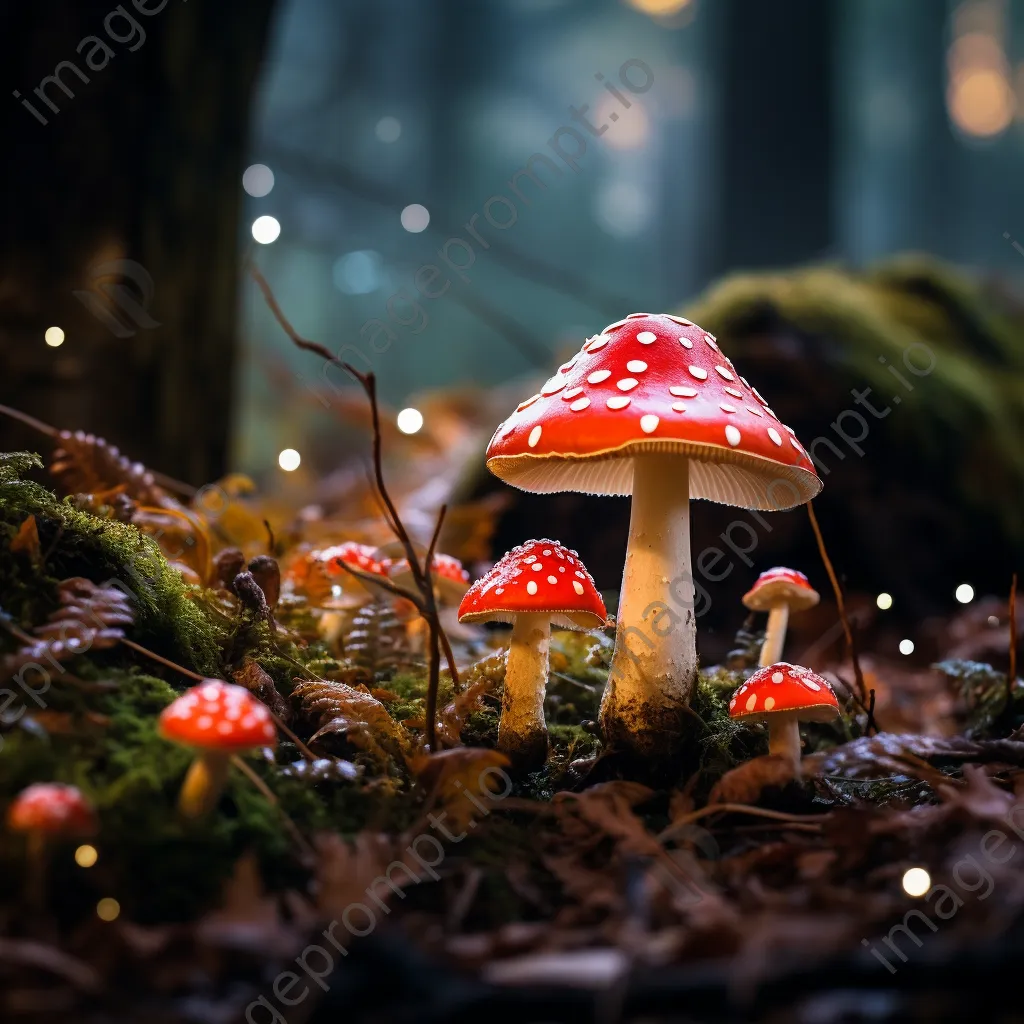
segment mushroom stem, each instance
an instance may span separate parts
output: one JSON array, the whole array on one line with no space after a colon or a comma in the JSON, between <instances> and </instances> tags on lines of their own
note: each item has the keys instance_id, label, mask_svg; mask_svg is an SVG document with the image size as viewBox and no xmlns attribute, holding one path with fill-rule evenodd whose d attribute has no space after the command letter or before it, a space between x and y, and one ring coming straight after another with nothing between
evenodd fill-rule
<instances>
[{"instance_id":1,"label":"mushroom stem","mask_svg":"<svg viewBox=\"0 0 1024 1024\"><path fill-rule=\"evenodd\" d=\"M799 771L801 751L801 742L799 730L799 722L796 716L779 713L769 718L768 724L769 736L769 753L786 758L792 764L795 773Z\"/></svg>"},{"instance_id":2,"label":"mushroom stem","mask_svg":"<svg viewBox=\"0 0 1024 1024\"><path fill-rule=\"evenodd\" d=\"M195 819L203 817L213 810L226 784L231 756L230 752L212 751L204 751L198 755L189 768L179 796L178 806L180 815L187 819Z\"/></svg>"},{"instance_id":3,"label":"mushroom stem","mask_svg":"<svg viewBox=\"0 0 1024 1024\"><path fill-rule=\"evenodd\" d=\"M607 743L646 757L659 758L669 754L680 740L685 712L697 671L693 582L690 567L689 510L689 463L677 455L644 453L633 460L633 492L628 543L618 609L615 648L601 708L601 723Z\"/></svg>"},{"instance_id":4,"label":"mushroom stem","mask_svg":"<svg viewBox=\"0 0 1024 1024\"><path fill-rule=\"evenodd\" d=\"M45 836L41 830L30 830L26 836L26 899L30 910L35 914L42 914L46 908L46 896L49 861L49 852Z\"/></svg>"},{"instance_id":5,"label":"mushroom stem","mask_svg":"<svg viewBox=\"0 0 1024 1024\"><path fill-rule=\"evenodd\" d=\"M787 603L783 602L770 607L765 637L758 663L760 667L766 667L781 661L789 617L789 607Z\"/></svg>"},{"instance_id":6,"label":"mushroom stem","mask_svg":"<svg viewBox=\"0 0 1024 1024\"><path fill-rule=\"evenodd\" d=\"M544 713L544 699L549 667L550 617L545 613L516 615L506 667L497 748L508 755L518 769L533 769L541 766L546 759L548 751L548 736Z\"/></svg>"}]
</instances>

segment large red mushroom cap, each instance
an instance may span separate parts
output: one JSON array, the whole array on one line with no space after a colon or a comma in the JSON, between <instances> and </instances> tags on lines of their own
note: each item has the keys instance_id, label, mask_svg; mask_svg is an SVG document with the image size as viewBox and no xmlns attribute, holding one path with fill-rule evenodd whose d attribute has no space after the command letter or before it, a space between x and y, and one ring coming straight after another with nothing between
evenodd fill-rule
<instances>
[{"instance_id":1,"label":"large red mushroom cap","mask_svg":"<svg viewBox=\"0 0 1024 1024\"><path fill-rule=\"evenodd\" d=\"M159 720L159 731L165 738L188 746L210 750L234 751L274 745L276 741L276 730L269 711L265 705L254 697L243 687L215 679L208 679L191 688L164 709Z\"/></svg>"},{"instance_id":2,"label":"large red mushroom cap","mask_svg":"<svg viewBox=\"0 0 1024 1024\"><path fill-rule=\"evenodd\" d=\"M807 576L798 571L782 567L774 567L762 573L742 599L743 604L748 608L755 611L765 611L778 604L784 603L794 610L804 610L819 604L820 597L810 584Z\"/></svg>"},{"instance_id":3,"label":"large red mushroom cap","mask_svg":"<svg viewBox=\"0 0 1024 1024\"><path fill-rule=\"evenodd\" d=\"M460 622L499 621L511 622L518 614L546 613L554 625L570 629L592 629L603 625L607 618L606 608L593 580L576 552L551 539L531 540L510 550L482 577L472 585L461 602L458 614Z\"/></svg>"},{"instance_id":4,"label":"large red mushroom cap","mask_svg":"<svg viewBox=\"0 0 1024 1024\"><path fill-rule=\"evenodd\" d=\"M690 496L748 508L782 510L807 502L822 488L813 464L790 428L786 427L719 349L715 337L684 318L642 313L612 324L587 342L535 395L526 399L496 431L487 450L487 466L496 476L524 490L542 493L571 490L599 494L632 494L633 483L632 456L650 452L675 452L690 457Z\"/></svg>"},{"instance_id":5,"label":"large red mushroom cap","mask_svg":"<svg viewBox=\"0 0 1024 1024\"><path fill-rule=\"evenodd\" d=\"M829 682L806 667L780 662L760 669L749 677L738 689L729 704L729 717L739 720L752 718L765 719L773 715L788 712L801 721L828 721L840 715L838 702Z\"/></svg>"},{"instance_id":6,"label":"large red mushroom cap","mask_svg":"<svg viewBox=\"0 0 1024 1024\"><path fill-rule=\"evenodd\" d=\"M86 836L94 834L97 827L97 818L92 804L77 787L58 783L35 783L22 791L8 809L7 822L9 828L16 831L69 836Z\"/></svg>"}]
</instances>

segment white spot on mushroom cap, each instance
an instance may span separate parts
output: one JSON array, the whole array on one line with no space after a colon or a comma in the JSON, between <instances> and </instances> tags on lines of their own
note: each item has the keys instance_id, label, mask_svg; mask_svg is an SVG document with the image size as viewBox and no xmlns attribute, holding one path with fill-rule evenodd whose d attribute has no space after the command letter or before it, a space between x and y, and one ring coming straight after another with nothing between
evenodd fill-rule
<instances>
[{"instance_id":1,"label":"white spot on mushroom cap","mask_svg":"<svg viewBox=\"0 0 1024 1024\"><path fill-rule=\"evenodd\" d=\"M570 408L573 412L581 411L589 407L591 403L590 399L587 397L583 397L571 403Z\"/></svg>"},{"instance_id":2,"label":"white spot on mushroom cap","mask_svg":"<svg viewBox=\"0 0 1024 1024\"><path fill-rule=\"evenodd\" d=\"M770 711L774 708L775 704L775 699L771 697L766 697L764 703L764 707L765 711Z\"/></svg>"},{"instance_id":3,"label":"white spot on mushroom cap","mask_svg":"<svg viewBox=\"0 0 1024 1024\"><path fill-rule=\"evenodd\" d=\"M636 378L624 378L617 381L617 385L618 389L625 392L631 390L637 386L639 382Z\"/></svg>"},{"instance_id":4,"label":"white spot on mushroom cap","mask_svg":"<svg viewBox=\"0 0 1024 1024\"><path fill-rule=\"evenodd\" d=\"M538 393L520 403L517 407L517 412L522 411L540 399L541 395Z\"/></svg>"},{"instance_id":5,"label":"white spot on mushroom cap","mask_svg":"<svg viewBox=\"0 0 1024 1024\"><path fill-rule=\"evenodd\" d=\"M648 331L637 333L637 341L645 345L651 344L655 341L657 336L653 333Z\"/></svg>"},{"instance_id":6,"label":"white spot on mushroom cap","mask_svg":"<svg viewBox=\"0 0 1024 1024\"><path fill-rule=\"evenodd\" d=\"M531 555L524 558L524 564L531 564L537 560L537 555Z\"/></svg>"},{"instance_id":7,"label":"white spot on mushroom cap","mask_svg":"<svg viewBox=\"0 0 1024 1024\"><path fill-rule=\"evenodd\" d=\"M757 417L762 418L763 414L759 408L755 407L745 407L747 411Z\"/></svg>"},{"instance_id":8,"label":"white spot on mushroom cap","mask_svg":"<svg viewBox=\"0 0 1024 1024\"><path fill-rule=\"evenodd\" d=\"M531 447L535 447L541 438L542 432L542 426L538 424L539 425L534 426L529 435L528 440L528 445Z\"/></svg>"},{"instance_id":9,"label":"white spot on mushroom cap","mask_svg":"<svg viewBox=\"0 0 1024 1024\"><path fill-rule=\"evenodd\" d=\"M587 350L588 353L592 353L604 347L611 340L607 337L602 335L597 337L589 343Z\"/></svg>"},{"instance_id":10,"label":"white spot on mushroom cap","mask_svg":"<svg viewBox=\"0 0 1024 1024\"><path fill-rule=\"evenodd\" d=\"M213 723L212 717L208 715L203 715L196 720L196 727L202 730L206 730L212 727Z\"/></svg>"},{"instance_id":11,"label":"white spot on mushroom cap","mask_svg":"<svg viewBox=\"0 0 1024 1024\"><path fill-rule=\"evenodd\" d=\"M566 373L572 368L579 359L580 353L576 353L565 363L559 367L559 372Z\"/></svg>"},{"instance_id":12,"label":"white spot on mushroom cap","mask_svg":"<svg viewBox=\"0 0 1024 1024\"><path fill-rule=\"evenodd\" d=\"M584 592L584 587L579 581L573 580L573 588L577 595L582 595Z\"/></svg>"},{"instance_id":13,"label":"white spot on mushroom cap","mask_svg":"<svg viewBox=\"0 0 1024 1024\"><path fill-rule=\"evenodd\" d=\"M730 404L726 403L721 403L719 408L723 411L727 413L734 413L737 411L736 407Z\"/></svg>"},{"instance_id":14,"label":"white spot on mushroom cap","mask_svg":"<svg viewBox=\"0 0 1024 1024\"><path fill-rule=\"evenodd\" d=\"M543 566L541 562L537 562L530 566L532 571L538 572L543 570Z\"/></svg>"},{"instance_id":15,"label":"white spot on mushroom cap","mask_svg":"<svg viewBox=\"0 0 1024 1024\"><path fill-rule=\"evenodd\" d=\"M566 385L566 380L553 377L542 386L541 393L542 396L549 396L554 394L563 389Z\"/></svg>"},{"instance_id":16,"label":"white spot on mushroom cap","mask_svg":"<svg viewBox=\"0 0 1024 1024\"><path fill-rule=\"evenodd\" d=\"M582 394L584 389L578 386L567 390L561 396L563 400L570 401Z\"/></svg>"},{"instance_id":17,"label":"white spot on mushroom cap","mask_svg":"<svg viewBox=\"0 0 1024 1024\"><path fill-rule=\"evenodd\" d=\"M608 398L606 404L609 409L616 410L620 410L625 408L630 404L631 398L624 396L615 396Z\"/></svg>"},{"instance_id":18,"label":"white spot on mushroom cap","mask_svg":"<svg viewBox=\"0 0 1024 1024\"><path fill-rule=\"evenodd\" d=\"M672 404L671 409L676 412L681 413L686 412L686 407L685 403L681 402L677 402Z\"/></svg>"},{"instance_id":19,"label":"white spot on mushroom cap","mask_svg":"<svg viewBox=\"0 0 1024 1024\"><path fill-rule=\"evenodd\" d=\"M498 587L494 590L495 595L499 595L503 593L505 588L503 587Z\"/></svg>"},{"instance_id":20,"label":"white spot on mushroom cap","mask_svg":"<svg viewBox=\"0 0 1024 1024\"><path fill-rule=\"evenodd\" d=\"M264 735L267 739L271 739L275 737L275 730L273 725L269 722L264 725L263 731Z\"/></svg>"},{"instance_id":21,"label":"white spot on mushroom cap","mask_svg":"<svg viewBox=\"0 0 1024 1024\"><path fill-rule=\"evenodd\" d=\"M217 727L217 732L222 735L228 735L233 731L233 727L229 721L221 721Z\"/></svg>"},{"instance_id":22,"label":"white spot on mushroom cap","mask_svg":"<svg viewBox=\"0 0 1024 1024\"><path fill-rule=\"evenodd\" d=\"M667 318L679 324L686 326L694 326L693 322L684 317L670 314L664 314Z\"/></svg>"},{"instance_id":23,"label":"white spot on mushroom cap","mask_svg":"<svg viewBox=\"0 0 1024 1024\"><path fill-rule=\"evenodd\" d=\"M736 427L731 424L725 427L725 435L730 446L735 447L740 443L742 435Z\"/></svg>"},{"instance_id":24,"label":"white spot on mushroom cap","mask_svg":"<svg viewBox=\"0 0 1024 1024\"><path fill-rule=\"evenodd\" d=\"M627 370L632 373L642 373L648 369L648 364L642 360L629 360L626 365Z\"/></svg>"},{"instance_id":25,"label":"white spot on mushroom cap","mask_svg":"<svg viewBox=\"0 0 1024 1024\"><path fill-rule=\"evenodd\" d=\"M724 389L725 392L737 398L743 398L743 393L737 389L726 386Z\"/></svg>"},{"instance_id":26,"label":"white spot on mushroom cap","mask_svg":"<svg viewBox=\"0 0 1024 1024\"><path fill-rule=\"evenodd\" d=\"M795 438L791 437L790 442L794 449L795 449L803 454L803 450L801 446L796 440Z\"/></svg>"},{"instance_id":27,"label":"white spot on mushroom cap","mask_svg":"<svg viewBox=\"0 0 1024 1024\"><path fill-rule=\"evenodd\" d=\"M557 577L553 575L549 575L547 578L547 583L554 585L558 583Z\"/></svg>"},{"instance_id":28,"label":"white spot on mushroom cap","mask_svg":"<svg viewBox=\"0 0 1024 1024\"><path fill-rule=\"evenodd\" d=\"M757 695L752 693L746 700L745 707L748 712L752 711L755 707L757 702Z\"/></svg>"},{"instance_id":29,"label":"white spot on mushroom cap","mask_svg":"<svg viewBox=\"0 0 1024 1024\"><path fill-rule=\"evenodd\" d=\"M660 421L658 415L648 414L641 417L640 422L640 426L643 432L650 434L658 427Z\"/></svg>"},{"instance_id":30,"label":"white spot on mushroom cap","mask_svg":"<svg viewBox=\"0 0 1024 1024\"><path fill-rule=\"evenodd\" d=\"M552 549L548 548L543 550L543 555L548 557L552 556L553 552Z\"/></svg>"},{"instance_id":31,"label":"white spot on mushroom cap","mask_svg":"<svg viewBox=\"0 0 1024 1024\"><path fill-rule=\"evenodd\" d=\"M810 679L801 676L800 681L801 682L810 689L814 691L820 691L821 687L819 684Z\"/></svg>"},{"instance_id":32,"label":"white spot on mushroom cap","mask_svg":"<svg viewBox=\"0 0 1024 1024\"><path fill-rule=\"evenodd\" d=\"M685 386L674 386L669 388L670 394L679 397L695 397L698 392L693 388Z\"/></svg>"},{"instance_id":33,"label":"white spot on mushroom cap","mask_svg":"<svg viewBox=\"0 0 1024 1024\"><path fill-rule=\"evenodd\" d=\"M535 595L538 591L538 586L536 582L532 580L527 583L527 587L526 588L529 595Z\"/></svg>"},{"instance_id":34,"label":"white spot on mushroom cap","mask_svg":"<svg viewBox=\"0 0 1024 1024\"><path fill-rule=\"evenodd\" d=\"M611 375L611 370L603 369L592 372L587 379L590 384L598 384L608 379Z\"/></svg>"},{"instance_id":35,"label":"white spot on mushroom cap","mask_svg":"<svg viewBox=\"0 0 1024 1024\"><path fill-rule=\"evenodd\" d=\"M771 679L773 683L777 684L781 684L784 679L784 674L778 670L777 672L773 673Z\"/></svg>"},{"instance_id":36,"label":"white spot on mushroom cap","mask_svg":"<svg viewBox=\"0 0 1024 1024\"><path fill-rule=\"evenodd\" d=\"M705 334L704 339L707 344L715 350L717 351L719 350L715 339L713 335L709 334Z\"/></svg>"},{"instance_id":37,"label":"white spot on mushroom cap","mask_svg":"<svg viewBox=\"0 0 1024 1024\"><path fill-rule=\"evenodd\" d=\"M706 370L697 366L692 365L688 367L688 371L694 378L702 381L707 379L708 375Z\"/></svg>"},{"instance_id":38,"label":"white spot on mushroom cap","mask_svg":"<svg viewBox=\"0 0 1024 1024\"><path fill-rule=\"evenodd\" d=\"M731 381L735 379L730 370L725 367L720 365L716 365L715 369L723 379Z\"/></svg>"},{"instance_id":39,"label":"white spot on mushroom cap","mask_svg":"<svg viewBox=\"0 0 1024 1024\"><path fill-rule=\"evenodd\" d=\"M778 432L770 426L767 431L768 435L773 442L778 446L782 446L782 439Z\"/></svg>"},{"instance_id":40,"label":"white spot on mushroom cap","mask_svg":"<svg viewBox=\"0 0 1024 1024\"><path fill-rule=\"evenodd\" d=\"M215 684L204 685L200 692L203 698L208 701L217 701L221 695L221 688Z\"/></svg>"},{"instance_id":41,"label":"white spot on mushroom cap","mask_svg":"<svg viewBox=\"0 0 1024 1024\"><path fill-rule=\"evenodd\" d=\"M682 346L688 349L692 349L693 343L687 337L682 336L678 339Z\"/></svg>"}]
</instances>

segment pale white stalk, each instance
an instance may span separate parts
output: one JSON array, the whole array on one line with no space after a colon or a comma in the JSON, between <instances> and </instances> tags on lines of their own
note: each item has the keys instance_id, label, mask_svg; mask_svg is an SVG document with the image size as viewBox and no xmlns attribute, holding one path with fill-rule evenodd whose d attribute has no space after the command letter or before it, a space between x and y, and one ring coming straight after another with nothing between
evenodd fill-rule
<instances>
[{"instance_id":1,"label":"pale white stalk","mask_svg":"<svg viewBox=\"0 0 1024 1024\"><path fill-rule=\"evenodd\" d=\"M781 661L783 652L789 617L789 605L784 602L770 608L765 637L759 659L759 667L766 667Z\"/></svg>"},{"instance_id":2,"label":"pale white stalk","mask_svg":"<svg viewBox=\"0 0 1024 1024\"><path fill-rule=\"evenodd\" d=\"M617 617L615 648L601 707L601 725L608 743L646 757L665 757L680 742L685 714L697 672L693 581L690 560L688 460L674 454L647 454L634 458L632 502L629 535Z\"/></svg>"},{"instance_id":3,"label":"pale white stalk","mask_svg":"<svg viewBox=\"0 0 1024 1024\"><path fill-rule=\"evenodd\" d=\"M507 662L498 735L498 748L510 756L515 766L521 768L539 767L547 759L548 737L544 713L544 702L549 666L550 618L544 613L516 615Z\"/></svg>"},{"instance_id":4,"label":"pale white stalk","mask_svg":"<svg viewBox=\"0 0 1024 1024\"><path fill-rule=\"evenodd\" d=\"M769 742L769 753L786 758L792 764L795 773L799 773L799 768L801 756L801 742L799 728L799 721L795 715L790 716L783 713L768 718Z\"/></svg>"}]
</instances>

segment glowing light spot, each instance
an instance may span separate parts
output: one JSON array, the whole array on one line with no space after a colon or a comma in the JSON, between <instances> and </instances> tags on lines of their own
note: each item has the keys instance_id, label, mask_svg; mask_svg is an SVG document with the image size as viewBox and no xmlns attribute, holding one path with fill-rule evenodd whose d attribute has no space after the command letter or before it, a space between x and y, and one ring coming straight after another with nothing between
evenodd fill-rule
<instances>
[{"instance_id":1,"label":"glowing light spot","mask_svg":"<svg viewBox=\"0 0 1024 1024\"><path fill-rule=\"evenodd\" d=\"M907 869L902 878L902 887L907 894L913 897L919 897L924 895L931 889L931 877L926 869L918 867Z\"/></svg>"},{"instance_id":2,"label":"glowing light spot","mask_svg":"<svg viewBox=\"0 0 1024 1024\"><path fill-rule=\"evenodd\" d=\"M279 222L274 216L264 215L259 217L253 222L252 229L253 238L260 244L270 244L277 240L281 231L281 226Z\"/></svg>"},{"instance_id":3,"label":"glowing light spot","mask_svg":"<svg viewBox=\"0 0 1024 1024\"><path fill-rule=\"evenodd\" d=\"M423 426L424 422L424 418L422 414L418 409L412 407L408 407L403 409L398 413L396 421L399 430L403 433L409 435L417 433Z\"/></svg>"},{"instance_id":4,"label":"glowing light spot","mask_svg":"<svg viewBox=\"0 0 1024 1024\"><path fill-rule=\"evenodd\" d=\"M899 648L900 653L906 656L908 656L914 652L915 646L912 640L908 639L904 639L900 641Z\"/></svg>"},{"instance_id":5,"label":"glowing light spot","mask_svg":"<svg viewBox=\"0 0 1024 1024\"><path fill-rule=\"evenodd\" d=\"M646 14L656 17L666 17L677 13L687 6L691 0L627 0L630 6Z\"/></svg>"},{"instance_id":6,"label":"glowing light spot","mask_svg":"<svg viewBox=\"0 0 1024 1024\"><path fill-rule=\"evenodd\" d=\"M401 223L403 228L410 233L420 233L426 229L430 220L430 214L426 207L420 204L410 204L401 211Z\"/></svg>"},{"instance_id":7,"label":"glowing light spot","mask_svg":"<svg viewBox=\"0 0 1024 1024\"><path fill-rule=\"evenodd\" d=\"M96 906L96 914L101 920L109 922L116 920L120 914L120 903L115 899L107 897L100 899Z\"/></svg>"},{"instance_id":8,"label":"glowing light spot","mask_svg":"<svg viewBox=\"0 0 1024 1024\"><path fill-rule=\"evenodd\" d=\"M98 861L98 851L91 845L86 844L78 847L75 852L74 858L79 867L87 868L91 867Z\"/></svg>"},{"instance_id":9,"label":"glowing light spot","mask_svg":"<svg viewBox=\"0 0 1024 1024\"><path fill-rule=\"evenodd\" d=\"M270 168L263 164L252 164L244 172L242 178L242 185L244 190L248 195L258 198L268 195L274 187L275 180L274 175Z\"/></svg>"},{"instance_id":10,"label":"glowing light spot","mask_svg":"<svg viewBox=\"0 0 1024 1024\"><path fill-rule=\"evenodd\" d=\"M378 121L375 127L375 134L377 139L382 142L388 144L396 142L399 138L401 134L402 128L400 121L396 118L392 116L385 116Z\"/></svg>"},{"instance_id":11,"label":"glowing light spot","mask_svg":"<svg viewBox=\"0 0 1024 1024\"><path fill-rule=\"evenodd\" d=\"M955 75L948 89L947 102L950 118L960 130L969 135L985 138L998 135L1008 127L1013 118L1016 100L1008 78L1001 69L976 67L968 71Z\"/></svg>"},{"instance_id":12,"label":"glowing light spot","mask_svg":"<svg viewBox=\"0 0 1024 1024\"><path fill-rule=\"evenodd\" d=\"M958 602L962 604L968 604L974 599L975 593L973 588L970 584L964 583L958 586L955 591L955 597Z\"/></svg>"},{"instance_id":13,"label":"glowing light spot","mask_svg":"<svg viewBox=\"0 0 1024 1024\"><path fill-rule=\"evenodd\" d=\"M54 326L47 329L44 334L45 343L50 347L59 347L65 340L65 333L60 327Z\"/></svg>"},{"instance_id":14,"label":"glowing light spot","mask_svg":"<svg viewBox=\"0 0 1024 1024\"><path fill-rule=\"evenodd\" d=\"M287 448L281 451L278 457L278 464L281 469L287 472L291 472L297 469L301 463L301 456L299 452L294 449Z\"/></svg>"},{"instance_id":15,"label":"glowing light spot","mask_svg":"<svg viewBox=\"0 0 1024 1024\"><path fill-rule=\"evenodd\" d=\"M891 608L893 603L893 598L889 593L883 592L878 595L876 599L876 605L881 610L887 610Z\"/></svg>"}]
</instances>

